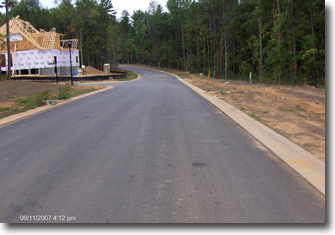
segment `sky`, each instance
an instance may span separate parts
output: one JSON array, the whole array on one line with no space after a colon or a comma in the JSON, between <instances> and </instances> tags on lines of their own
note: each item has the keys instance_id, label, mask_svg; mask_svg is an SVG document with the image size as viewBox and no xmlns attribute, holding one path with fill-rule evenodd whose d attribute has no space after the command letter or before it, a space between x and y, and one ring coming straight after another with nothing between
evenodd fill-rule
<instances>
[{"instance_id":1,"label":"sky","mask_svg":"<svg viewBox=\"0 0 335 235\"><path fill-rule=\"evenodd\" d=\"M143 11L147 10L149 6L149 4L151 0L111 0L115 11L117 12L117 18L121 18L121 14L124 9L128 10L129 14L132 15L134 10L135 11L139 9ZM50 8L55 7L54 1L52 0L40 0L41 5L46 8L46 7ZM165 7L167 0L156 0L163 8L164 11L167 11L167 8ZM73 4L76 0L72 0Z\"/></svg>"}]
</instances>

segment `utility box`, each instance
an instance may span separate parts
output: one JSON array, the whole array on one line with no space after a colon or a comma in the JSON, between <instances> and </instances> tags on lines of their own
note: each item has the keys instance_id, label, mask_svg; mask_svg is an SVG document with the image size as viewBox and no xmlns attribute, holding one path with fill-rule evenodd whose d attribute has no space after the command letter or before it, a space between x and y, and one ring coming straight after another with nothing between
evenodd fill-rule
<instances>
[{"instance_id":1,"label":"utility box","mask_svg":"<svg viewBox=\"0 0 335 235\"><path fill-rule=\"evenodd\" d=\"M104 64L104 70L105 74L109 74L110 72L110 64Z\"/></svg>"}]
</instances>

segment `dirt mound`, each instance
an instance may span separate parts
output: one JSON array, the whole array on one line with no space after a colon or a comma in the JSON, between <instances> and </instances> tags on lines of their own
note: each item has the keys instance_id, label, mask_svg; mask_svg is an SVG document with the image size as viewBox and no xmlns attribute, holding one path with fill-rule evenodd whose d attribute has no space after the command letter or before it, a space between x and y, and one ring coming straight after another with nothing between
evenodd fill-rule
<instances>
[{"instance_id":1,"label":"dirt mound","mask_svg":"<svg viewBox=\"0 0 335 235\"><path fill-rule=\"evenodd\" d=\"M75 74L75 77L84 77L86 76L80 73L79 72L76 76Z\"/></svg>"},{"instance_id":2,"label":"dirt mound","mask_svg":"<svg viewBox=\"0 0 335 235\"><path fill-rule=\"evenodd\" d=\"M95 68L91 66L88 66L83 69L84 71L84 75L105 75L105 73L103 71L96 69Z\"/></svg>"}]
</instances>

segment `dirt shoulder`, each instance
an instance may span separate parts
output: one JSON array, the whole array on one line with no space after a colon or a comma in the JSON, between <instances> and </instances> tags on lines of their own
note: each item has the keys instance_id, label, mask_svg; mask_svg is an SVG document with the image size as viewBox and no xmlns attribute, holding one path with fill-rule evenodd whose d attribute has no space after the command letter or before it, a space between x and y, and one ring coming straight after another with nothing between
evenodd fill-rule
<instances>
[{"instance_id":1,"label":"dirt shoulder","mask_svg":"<svg viewBox=\"0 0 335 235\"><path fill-rule=\"evenodd\" d=\"M67 85L63 82L58 84L53 83L41 82L19 81L12 80L6 81L0 81L0 119L8 116L23 112L36 107L42 106L46 104L44 97L49 97L49 99L58 99L58 98L62 90L63 97L67 91L71 97L79 95L99 89L106 87L104 86L69 86L70 90L66 89ZM39 102L42 100L44 102Z\"/></svg>"},{"instance_id":2,"label":"dirt shoulder","mask_svg":"<svg viewBox=\"0 0 335 235\"><path fill-rule=\"evenodd\" d=\"M199 79L199 74L190 74L183 71L146 66L140 66L143 67L157 69L175 74L202 89L208 93L228 103L272 129L314 155L325 163L325 89L306 86L300 87L272 85L255 84L251 84L245 81L228 81L231 83L225 83L220 79L209 79L205 75L203 79Z\"/></svg>"}]
</instances>

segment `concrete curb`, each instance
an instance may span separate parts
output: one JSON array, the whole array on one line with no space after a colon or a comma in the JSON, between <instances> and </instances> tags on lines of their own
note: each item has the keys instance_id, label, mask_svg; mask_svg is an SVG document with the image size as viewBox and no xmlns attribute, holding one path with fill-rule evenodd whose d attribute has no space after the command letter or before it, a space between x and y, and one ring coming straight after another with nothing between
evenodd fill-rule
<instances>
[{"instance_id":1,"label":"concrete curb","mask_svg":"<svg viewBox=\"0 0 335 235\"><path fill-rule=\"evenodd\" d=\"M4 126L17 121L34 115L48 110L54 108L58 107L65 104L81 99L97 94L103 92L107 90L113 89L115 87L110 86L96 91L73 97L64 101L53 106L47 105L35 108L22 113L17 114L6 117L2 119L0 119L0 129L3 125Z\"/></svg>"},{"instance_id":2,"label":"concrete curb","mask_svg":"<svg viewBox=\"0 0 335 235\"><path fill-rule=\"evenodd\" d=\"M324 195L325 195L325 163L320 160L316 157L291 141L259 122L227 103L212 95L208 94L203 90L173 74L161 71L175 77L180 81L206 99L220 110L267 148L274 154L281 159L295 171L299 174ZM152 69L152 70L159 71L159 70Z\"/></svg>"}]
</instances>

